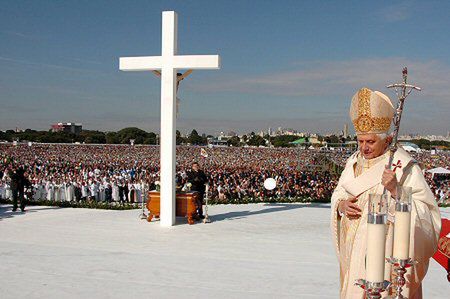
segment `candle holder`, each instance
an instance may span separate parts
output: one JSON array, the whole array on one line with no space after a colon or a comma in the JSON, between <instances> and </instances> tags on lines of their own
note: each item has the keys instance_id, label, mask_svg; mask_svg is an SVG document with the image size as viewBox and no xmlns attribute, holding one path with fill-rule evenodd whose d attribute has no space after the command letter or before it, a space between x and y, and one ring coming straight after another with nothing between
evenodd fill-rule
<instances>
[{"instance_id":1,"label":"candle holder","mask_svg":"<svg viewBox=\"0 0 450 299\"><path fill-rule=\"evenodd\" d=\"M139 216L140 219L142 220L147 219L147 215L145 213L145 204L147 192L147 189L145 184L141 184L141 191L142 189L141 196L141 204L142 208L141 213Z\"/></svg>"},{"instance_id":2,"label":"candle holder","mask_svg":"<svg viewBox=\"0 0 450 299\"><path fill-rule=\"evenodd\" d=\"M394 282L395 292L395 297L388 297L391 299L403 299L407 298L402 295L402 290L406 283L405 275L407 271L407 268L414 266L417 262L411 259L412 258L404 259L399 259L392 257L386 259L389 263L393 265L394 269L394 271L396 274L396 278Z\"/></svg>"},{"instance_id":3,"label":"candle holder","mask_svg":"<svg viewBox=\"0 0 450 299\"><path fill-rule=\"evenodd\" d=\"M367 298L372 299L377 299L382 298L381 293L385 291L390 287L391 283L384 279L385 253L386 230L387 216L387 208L388 204L387 195L383 194L369 194L369 202L367 224L367 241L366 264L366 279L359 279L355 281L355 285L357 285L364 289Z\"/></svg>"},{"instance_id":4,"label":"candle holder","mask_svg":"<svg viewBox=\"0 0 450 299\"><path fill-rule=\"evenodd\" d=\"M392 284L388 281L378 282L373 282L367 281L363 279L360 279L356 280L355 285L357 285L364 289L366 296L366 298L371 299L378 299L382 298L381 293L389 289L391 285Z\"/></svg>"},{"instance_id":5,"label":"candle holder","mask_svg":"<svg viewBox=\"0 0 450 299\"><path fill-rule=\"evenodd\" d=\"M209 186L207 185L205 193L205 219L204 217L203 222L204 224L209 223L211 223L211 219L209 218L208 211L208 201L209 195L208 197Z\"/></svg>"},{"instance_id":6,"label":"candle holder","mask_svg":"<svg viewBox=\"0 0 450 299\"><path fill-rule=\"evenodd\" d=\"M411 212L412 192L412 187L406 186L397 186L397 195L395 199L395 211L398 212Z\"/></svg>"}]
</instances>

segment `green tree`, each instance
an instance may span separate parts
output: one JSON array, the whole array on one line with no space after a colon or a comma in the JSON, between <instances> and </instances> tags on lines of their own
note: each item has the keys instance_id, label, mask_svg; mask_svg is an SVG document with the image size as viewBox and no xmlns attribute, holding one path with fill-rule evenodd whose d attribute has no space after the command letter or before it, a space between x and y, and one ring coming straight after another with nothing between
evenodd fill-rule
<instances>
[{"instance_id":1,"label":"green tree","mask_svg":"<svg viewBox=\"0 0 450 299\"><path fill-rule=\"evenodd\" d=\"M85 130L81 132L81 133L78 140L82 140L80 142L90 143L95 144L105 144L106 142L106 137L104 132L98 131Z\"/></svg>"},{"instance_id":2,"label":"green tree","mask_svg":"<svg viewBox=\"0 0 450 299\"><path fill-rule=\"evenodd\" d=\"M240 138L238 136L234 136L230 138L227 142L229 146L238 147L240 146Z\"/></svg>"},{"instance_id":3,"label":"green tree","mask_svg":"<svg viewBox=\"0 0 450 299\"><path fill-rule=\"evenodd\" d=\"M203 145L207 143L206 137L204 137L200 136L196 130L194 128L188 138L188 142L191 144L196 145Z\"/></svg>"},{"instance_id":4,"label":"green tree","mask_svg":"<svg viewBox=\"0 0 450 299\"><path fill-rule=\"evenodd\" d=\"M116 132L109 132L105 134L106 143L109 144L119 144L120 142Z\"/></svg>"},{"instance_id":5,"label":"green tree","mask_svg":"<svg viewBox=\"0 0 450 299\"><path fill-rule=\"evenodd\" d=\"M325 141L328 143L335 144L341 143L339 137L336 136L336 135L333 135L325 137Z\"/></svg>"},{"instance_id":6,"label":"green tree","mask_svg":"<svg viewBox=\"0 0 450 299\"><path fill-rule=\"evenodd\" d=\"M185 138L182 137L180 131L178 130L176 130L176 144L179 145L186 143L186 142Z\"/></svg>"},{"instance_id":7,"label":"green tree","mask_svg":"<svg viewBox=\"0 0 450 299\"><path fill-rule=\"evenodd\" d=\"M124 144L129 144L131 139L135 139L135 144L142 144L147 137L147 132L143 130L136 127L129 127L121 130L117 132L117 137L119 141L119 143Z\"/></svg>"},{"instance_id":8,"label":"green tree","mask_svg":"<svg viewBox=\"0 0 450 299\"><path fill-rule=\"evenodd\" d=\"M291 147L294 145L290 144L290 143L300 138L298 136L288 135L281 135L279 136L274 137L272 142L273 146L278 147Z\"/></svg>"},{"instance_id":9,"label":"green tree","mask_svg":"<svg viewBox=\"0 0 450 299\"><path fill-rule=\"evenodd\" d=\"M10 141L8 138L7 134L5 133L7 132L0 131L0 140L3 141Z\"/></svg>"},{"instance_id":10,"label":"green tree","mask_svg":"<svg viewBox=\"0 0 450 299\"><path fill-rule=\"evenodd\" d=\"M150 133L147 133L147 137L145 138L143 143L146 144L155 145L156 143L156 134L152 132L148 132Z\"/></svg>"},{"instance_id":11,"label":"green tree","mask_svg":"<svg viewBox=\"0 0 450 299\"><path fill-rule=\"evenodd\" d=\"M253 146L265 146L266 144L266 140L262 137L258 135L254 135L254 132L253 134L247 143L248 145Z\"/></svg>"}]
</instances>

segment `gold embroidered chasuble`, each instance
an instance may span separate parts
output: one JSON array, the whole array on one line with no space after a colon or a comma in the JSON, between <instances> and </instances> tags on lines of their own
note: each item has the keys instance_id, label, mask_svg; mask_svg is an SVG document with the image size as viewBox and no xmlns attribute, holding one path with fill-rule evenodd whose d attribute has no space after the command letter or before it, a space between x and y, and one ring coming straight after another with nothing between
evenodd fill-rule
<instances>
[{"instance_id":1,"label":"gold embroidered chasuble","mask_svg":"<svg viewBox=\"0 0 450 299\"><path fill-rule=\"evenodd\" d=\"M353 285L356 279L365 278L365 265L367 222L368 195L372 193L382 193L381 177L389 158L388 153L373 159L364 159L358 151L349 158L333 195L332 200L331 227L335 246L340 266L340 298L359 299L364 298L364 292L360 287ZM402 294L414 298L421 298L421 282L427 271L429 258L433 255L437 247L437 242L440 230L440 214L434 197L425 180L419 167L404 150L399 148L394 156L395 170L398 182L405 186L413 187L410 256L421 262L413 269L409 269L407 273L407 285ZM351 220L346 217L340 217L337 208L339 202L355 195L358 199L357 204L362 211L362 216L358 219ZM386 245L386 257L392 254L394 210L393 199L391 199L389 206L388 224L386 234L387 238ZM384 278L391 281L391 267L386 263Z\"/></svg>"}]
</instances>

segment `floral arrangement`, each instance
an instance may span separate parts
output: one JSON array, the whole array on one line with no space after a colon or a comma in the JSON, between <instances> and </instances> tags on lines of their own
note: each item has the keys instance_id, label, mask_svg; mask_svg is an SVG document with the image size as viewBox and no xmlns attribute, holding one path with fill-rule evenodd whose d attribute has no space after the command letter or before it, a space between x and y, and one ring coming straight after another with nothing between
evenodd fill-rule
<instances>
[{"instance_id":1,"label":"floral arrangement","mask_svg":"<svg viewBox=\"0 0 450 299\"><path fill-rule=\"evenodd\" d=\"M189 182L185 184L182 189L183 192L189 192L191 190L192 184Z\"/></svg>"}]
</instances>

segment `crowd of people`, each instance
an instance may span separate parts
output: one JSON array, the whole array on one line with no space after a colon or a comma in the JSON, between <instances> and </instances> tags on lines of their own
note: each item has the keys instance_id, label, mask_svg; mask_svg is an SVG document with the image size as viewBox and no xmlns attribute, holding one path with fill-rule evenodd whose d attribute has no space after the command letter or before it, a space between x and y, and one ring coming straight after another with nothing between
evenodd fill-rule
<instances>
[{"instance_id":1,"label":"crowd of people","mask_svg":"<svg viewBox=\"0 0 450 299\"><path fill-rule=\"evenodd\" d=\"M159 181L159 146L42 144L0 144L0 198L7 199L12 197L10 173L12 169L22 168L32 187L28 189L28 197L35 200L66 201L93 201L117 203L140 202L145 191L156 189ZM323 169L323 156L342 167L351 152L334 150L325 153L311 149L289 148L250 148L217 147L211 148L188 146L178 146L177 151L177 185L181 188L186 185L192 162L197 161L206 174L209 186L208 198L225 203L250 198L257 200L278 199L317 201L329 201L340 174ZM437 166L450 167L450 155L444 152L435 155L425 152L414 156L426 169ZM438 200L445 201L449 196L449 178L426 177ZM277 187L270 191L265 189L263 183L266 178L276 178Z\"/></svg>"},{"instance_id":2,"label":"crowd of people","mask_svg":"<svg viewBox=\"0 0 450 299\"><path fill-rule=\"evenodd\" d=\"M426 172L425 177L430 187L439 203L449 202L450 197L450 175L431 174ZM438 167L442 167L450 170L450 154L442 152L437 154L435 151L425 151L420 153L413 153L412 156L418 161L420 161L422 168L427 170Z\"/></svg>"}]
</instances>

